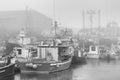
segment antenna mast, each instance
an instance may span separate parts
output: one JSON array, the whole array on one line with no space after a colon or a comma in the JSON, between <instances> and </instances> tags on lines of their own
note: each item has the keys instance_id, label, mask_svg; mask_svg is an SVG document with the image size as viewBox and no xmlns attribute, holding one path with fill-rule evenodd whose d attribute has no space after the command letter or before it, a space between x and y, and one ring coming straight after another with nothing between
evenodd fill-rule
<instances>
[{"instance_id":1,"label":"antenna mast","mask_svg":"<svg viewBox=\"0 0 120 80\"><path fill-rule=\"evenodd\" d=\"M30 23L31 12L30 14L31 10L32 9L30 9L28 4L27 1L27 0L26 1L26 21L25 25L26 23L25 28L26 32L31 35L30 29L30 25L31 21Z\"/></svg>"},{"instance_id":2,"label":"antenna mast","mask_svg":"<svg viewBox=\"0 0 120 80\"><path fill-rule=\"evenodd\" d=\"M57 36L57 30L56 32L58 25L58 24L56 20L55 9L55 0L53 0L53 20L54 18L53 22L55 30L54 29L55 33L54 31L55 35L56 38Z\"/></svg>"}]
</instances>

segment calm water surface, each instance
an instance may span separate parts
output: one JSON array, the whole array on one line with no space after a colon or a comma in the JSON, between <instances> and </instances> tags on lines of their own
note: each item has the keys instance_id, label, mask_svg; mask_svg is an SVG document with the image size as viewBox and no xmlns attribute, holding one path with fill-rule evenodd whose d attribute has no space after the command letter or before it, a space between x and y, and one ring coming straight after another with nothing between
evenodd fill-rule
<instances>
[{"instance_id":1,"label":"calm water surface","mask_svg":"<svg viewBox=\"0 0 120 80\"><path fill-rule=\"evenodd\" d=\"M74 65L69 69L64 71L50 74L31 74L33 73L25 74L18 74L11 78L6 79L8 78L4 79L7 80L120 80L120 60L115 61L115 60L110 61L104 60L100 60L90 59L86 61L88 62L87 63Z\"/></svg>"}]
</instances>

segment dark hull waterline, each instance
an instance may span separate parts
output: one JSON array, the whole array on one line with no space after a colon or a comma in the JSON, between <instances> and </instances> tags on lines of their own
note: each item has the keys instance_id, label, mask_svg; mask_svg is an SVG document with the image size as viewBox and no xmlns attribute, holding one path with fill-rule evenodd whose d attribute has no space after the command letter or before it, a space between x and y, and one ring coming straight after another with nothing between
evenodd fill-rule
<instances>
[{"instance_id":1,"label":"dark hull waterline","mask_svg":"<svg viewBox=\"0 0 120 80\"><path fill-rule=\"evenodd\" d=\"M86 57L83 57L73 56L72 60L72 64L77 64L82 63L86 61Z\"/></svg>"},{"instance_id":2,"label":"dark hull waterline","mask_svg":"<svg viewBox=\"0 0 120 80\"><path fill-rule=\"evenodd\" d=\"M50 63L34 63L39 66L35 69L27 67L26 66L25 64L28 62L20 63L20 67L21 73L39 73L43 74L41 73L46 74L54 72L61 71L67 69L71 66L71 62L72 60L70 57L70 59L62 62Z\"/></svg>"},{"instance_id":3,"label":"dark hull waterline","mask_svg":"<svg viewBox=\"0 0 120 80\"><path fill-rule=\"evenodd\" d=\"M0 68L0 78L2 78L8 76L14 75L14 64L10 64L8 65L7 65L3 67Z\"/></svg>"}]
</instances>

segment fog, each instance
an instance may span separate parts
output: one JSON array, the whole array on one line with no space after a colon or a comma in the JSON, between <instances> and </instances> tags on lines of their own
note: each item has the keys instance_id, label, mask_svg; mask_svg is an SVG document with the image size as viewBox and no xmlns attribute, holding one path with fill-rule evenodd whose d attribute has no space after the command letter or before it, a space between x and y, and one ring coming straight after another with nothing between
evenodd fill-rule
<instances>
[{"instance_id":1,"label":"fog","mask_svg":"<svg viewBox=\"0 0 120 80\"><path fill-rule=\"evenodd\" d=\"M95 16L94 14L93 23L93 27L97 27L97 12L99 8L101 11L101 26L105 27L106 26L108 22L114 21L120 23L120 15L119 17L120 12L119 7L120 1L118 0L55 0L55 11L56 19L60 24L68 27L73 28L73 30L77 30L81 28L82 28L82 10L88 11L89 10L95 10L96 12ZM11 11L20 10L25 10L27 5L28 6L30 7L28 8L31 8L51 18L53 18L53 7L54 3L53 5L53 0L0 0L0 11L9 11L13 10ZM88 28L90 24L89 21L89 16L90 15L86 14L86 25Z\"/></svg>"}]
</instances>

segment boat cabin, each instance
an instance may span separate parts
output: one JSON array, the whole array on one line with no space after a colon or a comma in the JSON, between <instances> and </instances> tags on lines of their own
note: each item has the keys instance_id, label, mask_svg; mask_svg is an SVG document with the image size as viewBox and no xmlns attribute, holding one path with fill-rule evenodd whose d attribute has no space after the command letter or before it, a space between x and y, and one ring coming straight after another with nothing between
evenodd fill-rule
<instances>
[{"instance_id":1,"label":"boat cabin","mask_svg":"<svg viewBox=\"0 0 120 80\"><path fill-rule=\"evenodd\" d=\"M14 50L15 54L16 52L16 57L18 57L29 59L27 58L32 59L40 59L42 61L61 61L66 59L68 57L65 57L70 55L69 51L69 47L67 46L38 46L36 47L26 47L28 48L24 47L16 47Z\"/></svg>"},{"instance_id":2,"label":"boat cabin","mask_svg":"<svg viewBox=\"0 0 120 80\"><path fill-rule=\"evenodd\" d=\"M89 54L99 54L99 47L94 45L92 46L90 46L89 49Z\"/></svg>"},{"instance_id":3,"label":"boat cabin","mask_svg":"<svg viewBox=\"0 0 120 80\"><path fill-rule=\"evenodd\" d=\"M26 45L31 43L31 38L30 38L26 36L27 32L23 29L19 32L17 39L17 41L19 44Z\"/></svg>"}]
</instances>

